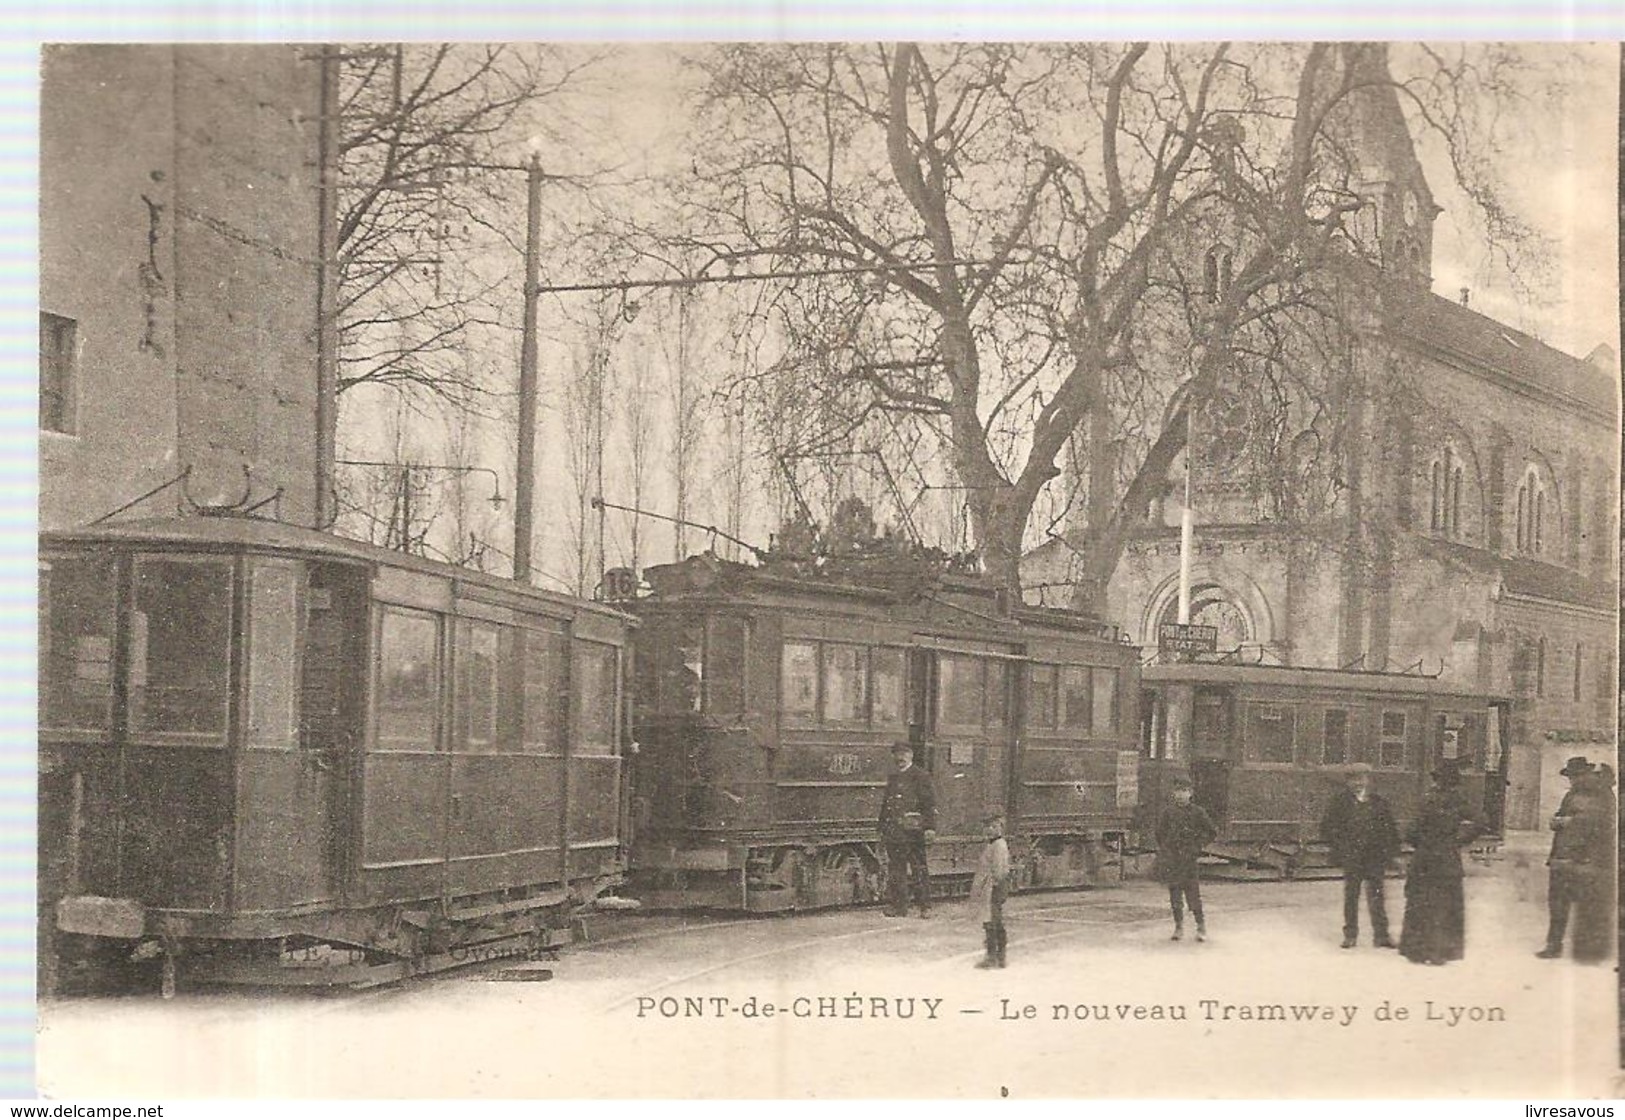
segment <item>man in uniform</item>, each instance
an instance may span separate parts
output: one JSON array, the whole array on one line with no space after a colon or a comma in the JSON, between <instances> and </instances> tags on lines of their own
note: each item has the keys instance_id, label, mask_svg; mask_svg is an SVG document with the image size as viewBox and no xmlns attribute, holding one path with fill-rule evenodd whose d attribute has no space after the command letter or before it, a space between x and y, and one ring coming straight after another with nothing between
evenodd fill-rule
<instances>
[{"instance_id":1,"label":"man in uniform","mask_svg":"<svg viewBox=\"0 0 1625 1120\"><path fill-rule=\"evenodd\" d=\"M1334 796L1321 825L1322 839L1330 845L1332 862L1342 868L1344 880L1344 916L1342 948L1354 948L1358 940L1360 892L1364 886L1376 948L1397 948L1391 938L1383 891L1387 865L1399 852L1401 847L1397 824L1384 798L1370 791L1371 766L1360 762L1349 768L1347 787Z\"/></svg>"},{"instance_id":2,"label":"man in uniform","mask_svg":"<svg viewBox=\"0 0 1625 1120\"><path fill-rule=\"evenodd\" d=\"M911 891L917 897L920 917L928 917L930 910L929 880L926 864L926 843L935 837L935 811L934 792L929 774L914 765L912 743L898 740L892 747L896 768L888 778L879 818L879 832L887 855L889 904L885 913L891 916L903 916L907 913Z\"/></svg>"}]
</instances>

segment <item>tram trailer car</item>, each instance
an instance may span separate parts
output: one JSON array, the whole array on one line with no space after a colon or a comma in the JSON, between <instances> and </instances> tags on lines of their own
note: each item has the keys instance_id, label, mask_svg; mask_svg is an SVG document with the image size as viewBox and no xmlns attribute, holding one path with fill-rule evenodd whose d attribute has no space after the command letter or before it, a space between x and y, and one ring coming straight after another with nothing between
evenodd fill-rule
<instances>
[{"instance_id":1,"label":"tram trailer car","mask_svg":"<svg viewBox=\"0 0 1625 1120\"><path fill-rule=\"evenodd\" d=\"M1117 877L1137 779L1137 649L1120 642L1115 629L1075 612L1005 606L985 583L965 578L900 579L895 586L865 586L733 564L706 555L646 572L652 592L630 605L640 618L635 735L640 750L631 766L634 830L631 887L645 905L771 912L877 901L883 884L876 822L895 742L908 739L935 786L938 825L927 855L935 892L962 891L976 867L987 813L1003 813L1020 887L1081 885Z\"/></svg>"},{"instance_id":2,"label":"tram trailer car","mask_svg":"<svg viewBox=\"0 0 1625 1120\"><path fill-rule=\"evenodd\" d=\"M1196 801L1213 816L1220 835L1207 851L1225 862L1212 870L1241 877L1274 877L1328 873L1318 826L1331 797L1345 784L1351 763L1369 764L1373 789L1388 801L1402 827L1415 817L1433 769L1448 761L1462 769L1464 798L1492 836L1502 833L1510 752L1512 697L1464 689L1442 680L1413 674L1199 663L1150 664L1141 671L1142 835L1149 831L1149 814L1166 799L1168 782L1175 773L1189 773Z\"/></svg>"},{"instance_id":3,"label":"tram trailer car","mask_svg":"<svg viewBox=\"0 0 1625 1120\"><path fill-rule=\"evenodd\" d=\"M373 983L503 950L521 953L562 940L572 909L618 882L623 869L622 682L634 620L609 608L332 536L258 519L194 516L41 535L40 852L42 982L51 985L58 956L162 957L166 991L177 976L268 983Z\"/></svg>"}]
</instances>

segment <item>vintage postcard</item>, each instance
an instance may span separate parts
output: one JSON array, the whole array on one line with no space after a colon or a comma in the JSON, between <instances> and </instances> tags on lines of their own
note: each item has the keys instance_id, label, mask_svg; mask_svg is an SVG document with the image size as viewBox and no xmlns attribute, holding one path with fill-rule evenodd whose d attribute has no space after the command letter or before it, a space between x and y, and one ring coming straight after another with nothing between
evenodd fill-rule
<instances>
[{"instance_id":1,"label":"vintage postcard","mask_svg":"<svg viewBox=\"0 0 1625 1120\"><path fill-rule=\"evenodd\" d=\"M1619 686L1619 48L1611 44L1322 42L60 44L42 50L40 135L39 1088L55 1098L1602 1098L1620 1093L1616 747Z\"/></svg>"}]
</instances>

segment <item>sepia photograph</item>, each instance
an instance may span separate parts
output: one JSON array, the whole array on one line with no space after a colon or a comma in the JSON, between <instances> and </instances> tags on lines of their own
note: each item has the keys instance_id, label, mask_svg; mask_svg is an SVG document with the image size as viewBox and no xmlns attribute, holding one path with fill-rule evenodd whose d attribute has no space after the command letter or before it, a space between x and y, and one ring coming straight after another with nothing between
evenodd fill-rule
<instances>
[{"instance_id":1,"label":"sepia photograph","mask_svg":"<svg viewBox=\"0 0 1625 1120\"><path fill-rule=\"evenodd\" d=\"M872 1099L1595 1099L1621 1096L1618 863L1621 45L1535 42L363 42L46 44L39 53L37 1082L47 1098Z\"/></svg>"}]
</instances>

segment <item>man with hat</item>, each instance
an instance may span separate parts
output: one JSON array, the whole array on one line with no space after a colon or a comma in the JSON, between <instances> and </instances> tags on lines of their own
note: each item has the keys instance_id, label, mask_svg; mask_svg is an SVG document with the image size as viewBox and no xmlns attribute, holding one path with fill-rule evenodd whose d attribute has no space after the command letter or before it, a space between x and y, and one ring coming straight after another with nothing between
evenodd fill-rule
<instances>
[{"instance_id":1,"label":"man with hat","mask_svg":"<svg viewBox=\"0 0 1625 1120\"><path fill-rule=\"evenodd\" d=\"M1330 860L1344 871L1344 915L1342 949L1354 948L1358 942L1360 892L1365 888L1375 947L1394 948L1385 904L1384 883L1388 863L1399 853L1401 845L1397 825L1386 800L1371 790L1371 766L1358 762L1348 768L1347 785L1334 796L1321 823L1321 837L1330 847Z\"/></svg>"},{"instance_id":2,"label":"man with hat","mask_svg":"<svg viewBox=\"0 0 1625 1120\"><path fill-rule=\"evenodd\" d=\"M1590 865L1595 846L1594 835L1601 815L1590 782L1595 769L1585 756L1572 756L1559 773L1569 780L1570 786L1550 824L1554 836L1548 861L1549 873L1548 905L1549 923L1545 946L1535 955L1544 959L1562 957L1571 910L1587 908L1589 890L1593 886Z\"/></svg>"},{"instance_id":3,"label":"man with hat","mask_svg":"<svg viewBox=\"0 0 1625 1120\"><path fill-rule=\"evenodd\" d=\"M934 791L929 774L914 765L914 747L909 741L901 740L893 743L894 771L888 778L879 817L879 832L886 852L889 904L885 913L891 916L903 916L907 914L911 891L918 901L920 918L930 914L929 879L926 862L926 843L935 837L935 806Z\"/></svg>"}]
</instances>

